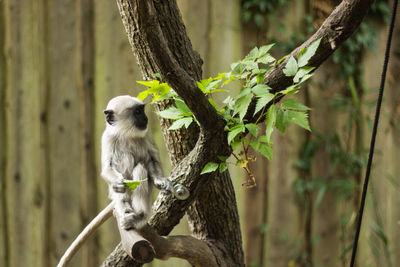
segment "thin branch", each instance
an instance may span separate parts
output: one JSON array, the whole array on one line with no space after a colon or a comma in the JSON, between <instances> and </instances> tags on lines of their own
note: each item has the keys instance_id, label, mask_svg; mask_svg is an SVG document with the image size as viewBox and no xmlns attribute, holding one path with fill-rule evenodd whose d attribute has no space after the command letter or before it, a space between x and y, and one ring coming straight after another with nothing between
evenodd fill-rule
<instances>
[{"instance_id":1,"label":"thin branch","mask_svg":"<svg viewBox=\"0 0 400 267\"><path fill-rule=\"evenodd\" d=\"M82 245L91 235L91 234L95 232L100 225L101 225L112 216L113 206L114 208L114 204L112 201L108 206L99 213L85 228L78 236L73 242L61 258L57 266L58 267L63 267L67 265L67 264L72 258Z\"/></svg>"}]
</instances>

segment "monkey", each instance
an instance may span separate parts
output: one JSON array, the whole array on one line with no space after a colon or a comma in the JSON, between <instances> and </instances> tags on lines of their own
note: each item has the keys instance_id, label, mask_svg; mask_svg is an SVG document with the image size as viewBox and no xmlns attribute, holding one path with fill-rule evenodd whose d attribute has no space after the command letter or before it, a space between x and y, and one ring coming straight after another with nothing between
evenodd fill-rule
<instances>
[{"instance_id":1,"label":"monkey","mask_svg":"<svg viewBox=\"0 0 400 267\"><path fill-rule=\"evenodd\" d=\"M152 138L148 132L148 119L145 113L145 104L137 98L126 95L121 95L110 100L104 112L106 120L106 128L102 136L101 147L101 162L102 168L101 175L109 186L109 198L114 201L114 209L117 215L120 219L121 227L127 230L133 228L139 229L145 224L150 212L150 199L152 186L154 186L163 192L168 194L172 193L173 189L170 180L162 178L162 170L160 162L158 150ZM142 181L134 191L128 190L124 183L125 180Z\"/></svg>"},{"instance_id":2,"label":"monkey","mask_svg":"<svg viewBox=\"0 0 400 267\"><path fill-rule=\"evenodd\" d=\"M178 200L186 200L190 194L187 188L179 183L172 187L171 180L162 178L162 170L158 150L147 129L148 119L144 111L145 107L144 103L137 98L125 95L112 98L104 111L106 126L102 136L101 149L102 176L109 186L109 198L113 201L97 215L85 228L72 243L61 258L57 267L64 267L93 232L112 216L113 210L120 219L120 226L124 229L140 229L145 223L150 214L150 200L151 190L153 185L166 194L172 193ZM142 181L134 191L129 191L124 182L125 180Z\"/></svg>"}]
</instances>

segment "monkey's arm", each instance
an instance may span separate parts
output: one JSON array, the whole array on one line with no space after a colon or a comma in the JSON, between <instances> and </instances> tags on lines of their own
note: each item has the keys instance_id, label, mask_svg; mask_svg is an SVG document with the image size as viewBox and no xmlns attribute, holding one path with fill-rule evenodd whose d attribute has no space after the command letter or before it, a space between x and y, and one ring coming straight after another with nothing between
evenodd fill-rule
<instances>
[{"instance_id":1,"label":"monkey's arm","mask_svg":"<svg viewBox=\"0 0 400 267\"><path fill-rule=\"evenodd\" d=\"M102 137L101 163L102 167L101 175L108 185L113 188L114 191L119 192L124 192L125 190L125 186L123 183L123 179L124 179L123 175L113 168L112 163L112 151L111 144L112 142L110 137L105 132Z\"/></svg>"},{"instance_id":2,"label":"monkey's arm","mask_svg":"<svg viewBox=\"0 0 400 267\"><path fill-rule=\"evenodd\" d=\"M150 179L152 179L154 186L158 189L162 191L167 194L171 194L173 191L173 187L171 181L168 179L163 177L163 174L158 150L153 140L150 140L151 144L149 146L149 150L150 160L148 168L149 176Z\"/></svg>"}]
</instances>

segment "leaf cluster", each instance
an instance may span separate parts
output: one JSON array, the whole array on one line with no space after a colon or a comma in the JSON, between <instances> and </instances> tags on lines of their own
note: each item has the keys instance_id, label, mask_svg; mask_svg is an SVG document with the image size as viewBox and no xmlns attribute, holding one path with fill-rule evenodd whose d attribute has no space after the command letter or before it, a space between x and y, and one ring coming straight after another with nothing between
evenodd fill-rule
<instances>
[{"instance_id":1,"label":"leaf cluster","mask_svg":"<svg viewBox=\"0 0 400 267\"><path fill-rule=\"evenodd\" d=\"M226 122L227 141L232 150L232 155L237 159L235 164L243 167L251 176L252 174L247 164L255 158L248 154L249 146L271 161L273 152L272 146L273 142L271 136L275 128L284 133L288 124L293 123L305 129L310 130L307 112L309 108L298 102L294 96L298 91L299 87L312 76L313 67L306 66L310 59L315 53L321 40L317 40L310 46L301 50L296 60L292 55L288 60L283 71L287 77L293 77L293 84L284 90L274 94L271 88L264 83L264 76L270 69L283 62L285 58L276 60L269 52L273 44L253 48L244 59L231 64L231 71L197 82L197 86L208 98L212 106L222 115ZM169 130L176 130L183 127L188 128L193 122L198 123L192 112L184 102L168 84L153 79L153 81L143 81L139 83L148 87L137 96L143 100L150 95L154 96L152 102L168 99L174 100L174 104L166 109L158 112L162 118L174 120ZM242 85L239 93L235 96L229 95L224 99L222 108L218 106L213 99L213 93L229 93L228 86L232 81L240 81ZM227 168L227 157L219 157L217 162L209 162L203 167L202 174L218 170L223 173ZM251 112L258 117L254 123L245 119L245 115ZM260 130L259 123L265 121L266 130ZM256 102L254 110L248 110L254 98ZM290 97L278 103L277 99L286 95ZM237 147L241 148L239 152L234 152Z\"/></svg>"}]
</instances>

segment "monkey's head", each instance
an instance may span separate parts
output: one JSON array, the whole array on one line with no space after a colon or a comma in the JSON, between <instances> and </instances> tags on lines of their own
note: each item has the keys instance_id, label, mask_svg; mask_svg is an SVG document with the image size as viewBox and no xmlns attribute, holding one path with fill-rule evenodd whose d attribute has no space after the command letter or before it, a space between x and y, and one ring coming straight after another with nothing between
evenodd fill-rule
<instances>
[{"instance_id":1,"label":"monkey's head","mask_svg":"<svg viewBox=\"0 0 400 267\"><path fill-rule=\"evenodd\" d=\"M146 115L144 110L145 106L143 102L137 98L126 95L121 95L123 96L118 96L110 100L104 113L106 118L107 128L116 133L122 135L134 137L142 137L146 136L148 119Z\"/></svg>"}]
</instances>

